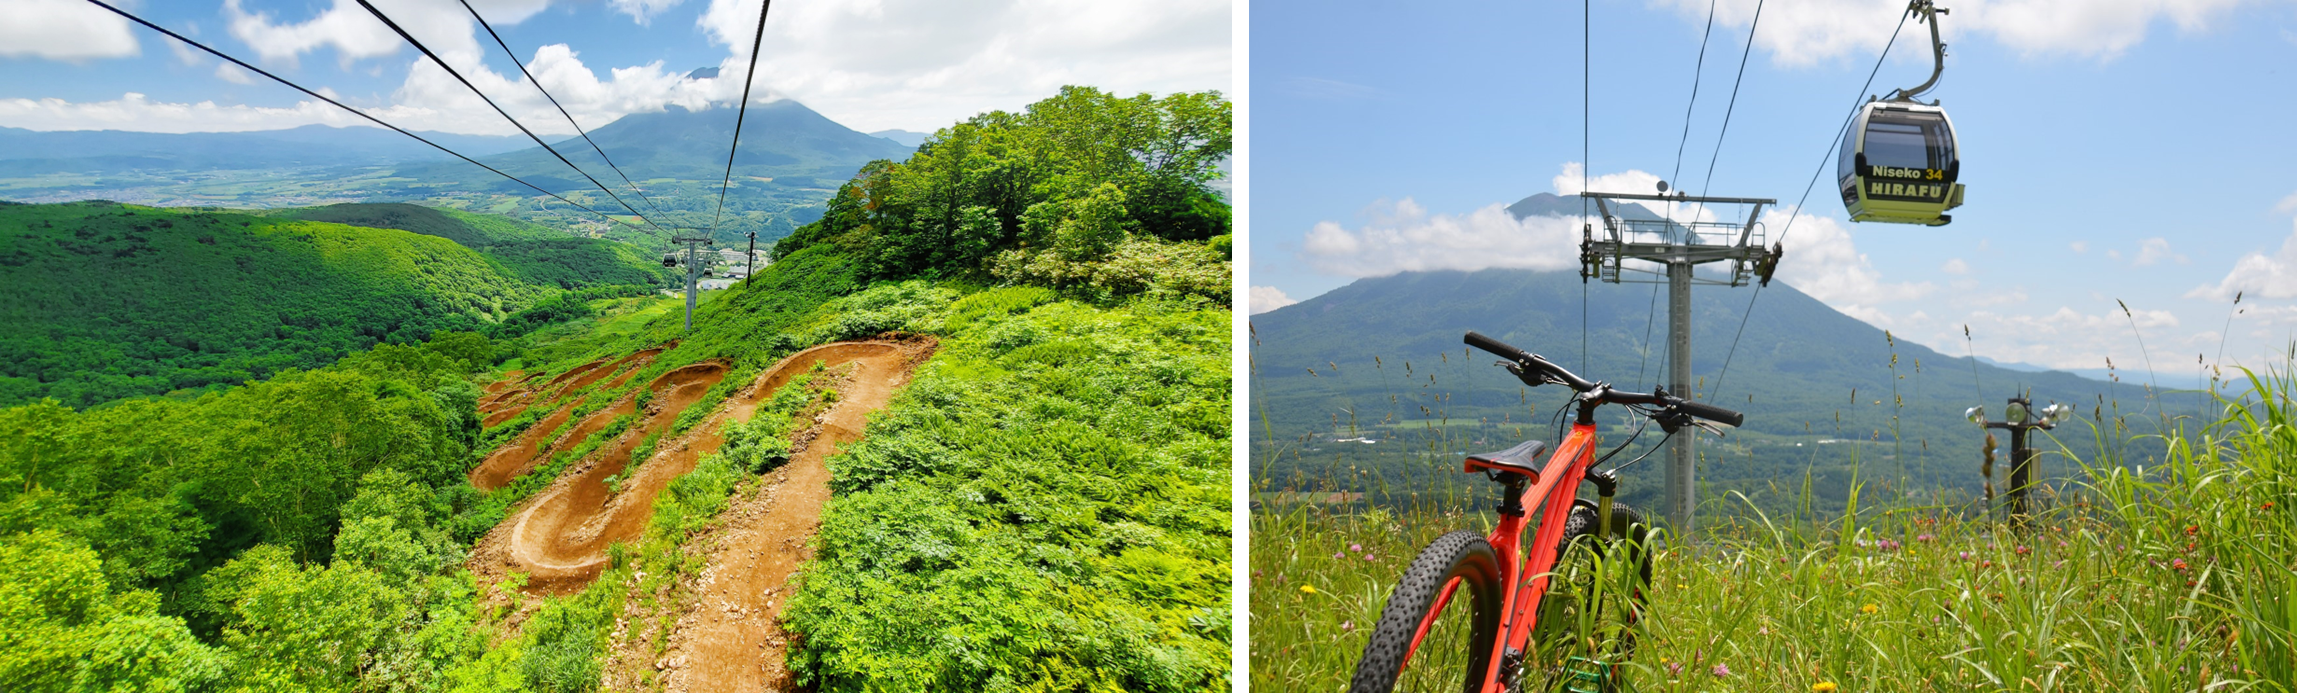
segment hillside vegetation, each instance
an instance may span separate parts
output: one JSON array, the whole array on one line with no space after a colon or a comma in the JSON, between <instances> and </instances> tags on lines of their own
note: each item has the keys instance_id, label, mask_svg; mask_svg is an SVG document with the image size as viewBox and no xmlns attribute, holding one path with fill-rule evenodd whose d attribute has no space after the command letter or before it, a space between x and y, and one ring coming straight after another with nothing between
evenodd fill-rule
<instances>
[{"instance_id":1,"label":"hillside vegetation","mask_svg":"<svg viewBox=\"0 0 2297 693\"><path fill-rule=\"evenodd\" d=\"M2141 466L2112 454L2078 458L2069 481L2041 492L2052 509L2021 526L1966 503L1908 506L1876 503L1870 486L1834 507L1810 505L1807 478L1801 482L1802 505L1782 514L1749 513L1658 552L1648 615L1635 628L1637 651L1624 670L1626 690L1906 691L1915 690L2124 691L2297 690L2297 570L2288 561L2297 551L2297 451L2289 432L2297 429L2297 382L2281 371L2251 374L2213 419L2163 424L2169 457ZM1252 676L1255 691L1320 691L1344 688L1391 588L1419 548L1449 529L1489 530L1495 517L1461 497L1427 497L1409 507L1364 510L1292 505L1253 515ZM2108 439L2129 434L2109 426L2076 433ZM1747 508L1748 499L1731 493L1707 502Z\"/></svg>"},{"instance_id":2,"label":"hillside vegetation","mask_svg":"<svg viewBox=\"0 0 2297 693\"><path fill-rule=\"evenodd\" d=\"M51 400L0 410L0 544L0 616L0 680L25 690L595 691L664 689L677 666L663 659L675 624L714 605L695 601L729 511L766 487L840 388L836 371L805 372L762 400L747 422L710 417L770 366L816 344L875 338L939 344L858 442L827 460L833 492L782 613L794 683L817 690L1226 690L1229 686L1229 320L1224 252L1193 231L1138 221L1099 228L1113 244L1145 243L1202 263L1174 265L1220 282L1112 284L994 273L979 254L894 266L835 242L788 250L751 280L705 297L688 333L677 300L561 293L489 335L440 332L419 345L380 344L333 364L180 400L145 399L80 410ZM608 563L588 584L529 590L526 573L474 573L473 549L539 492L612 449L636 465L693 431L725 440L654 499L640 539L608 548ZM533 466L486 492L466 481L484 457L531 434L547 441ZM1137 183L1047 160L1038 175L1079 175L1078 189L1157 199ZM660 375L722 368L725 377L679 395L685 408L654 411ZM482 426L479 401L526 391L524 410ZM1039 214L1056 224L1131 218L1106 205ZM1202 94L1224 114L1203 134L1226 157L1226 103ZM1124 261L1113 254L1062 259L1088 272ZM1202 213L1226 215L1225 202L1198 195ZM315 224L250 218L251 229ZM624 431L671 423L640 441ZM1077 114L1115 120L1121 110Z\"/></svg>"},{"instance_id":3,"label":"hillside vegetation","mask_svg":"<svg viewBox=\"0 0 2297 693\"><path fill-rule=\"evenodd\" d=\"M398 209L402 217L428 219L422 234L291 218L298 215L363 224L384 221L334 208L266 216L207 209L167 209L90 202L55 205L0 205L0 376L0 405L52 397L78 407L129 397L236 384L291 368L312 369L380 343L413 343L439 331L480 331L565 288L657 283L660 269L629 247L598 240L551 237L546 230L473 215L452 216L420 208Z\"/></svg>"}]
</instances>

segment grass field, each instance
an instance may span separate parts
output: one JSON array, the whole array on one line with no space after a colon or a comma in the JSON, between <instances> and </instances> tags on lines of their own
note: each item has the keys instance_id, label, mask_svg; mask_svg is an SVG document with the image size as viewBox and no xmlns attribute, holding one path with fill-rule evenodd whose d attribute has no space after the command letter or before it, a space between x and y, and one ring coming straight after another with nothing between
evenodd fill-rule
<instances>
[{"instance_id":1,"label":"grass field","mask_svg":"<svg viewBox=\"0 0 2297 693\"><path fill-rule=\"evenodd\" d=\"M2073 478L2051 492L2050 509L2023 528L1995 518L1978 502L1889 508L1862 506L1856 490L1845 507L1813 508L1805 499L1789 513L1762 514L1754 500L1735 493L1708 495L1705 502L1735 506L1733 517L1657 553L1649 616L1636 626L1638 651L1622 670L1626 691L1873 691L2286 691L2297 690L2297 497L2297 384L2287 372L2254 374L2216 422L2164 421L2167 463L2136 467L2118 459L2065 460ZM1343 691L1391 589L1420 547L1449 529L1489 530L1489 494L1463 485L1454 491L1424 494L1411 508L1371 509L1349 503L1262 505L1251 515L1251 684L1259 691ZM2100 438L2131 435L2109 421Z\"/></svg>"}]
</instances>

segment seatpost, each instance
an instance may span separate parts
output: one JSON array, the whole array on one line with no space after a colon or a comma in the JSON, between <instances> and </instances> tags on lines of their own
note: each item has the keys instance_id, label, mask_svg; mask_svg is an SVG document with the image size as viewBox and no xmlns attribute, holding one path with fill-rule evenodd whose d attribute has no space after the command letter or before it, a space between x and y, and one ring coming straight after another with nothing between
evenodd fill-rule
<instances>
[{"instance_id":1,"label":"seatpost","mask_svg":"<svg viewBox=\"0 0 2297 693\"><path fill-rule=\"evenodd\" d=\"M1526 515L1526 511L1521 501L1524 494L1527 479L1524 475L1513 472L1501 472L1498 479L1504 486L1502 501L1496 510L1500 515L1510 517L1522 517Z\"/></svg>"},{"instance_id":2,"label":"seatpost","mask_svg":"<svg viewBox=\"0 0 2297 693\"><path fill-rule=\"evenodd\" d=\"M1598 524L1595 534L1599 541L1605 539L1610 525L1614 497L1617 490L1617 476L1607 471L1590 469L1586 474L1586 480L1595 484L1598 492Z\"/></svg>"}]
</instances>

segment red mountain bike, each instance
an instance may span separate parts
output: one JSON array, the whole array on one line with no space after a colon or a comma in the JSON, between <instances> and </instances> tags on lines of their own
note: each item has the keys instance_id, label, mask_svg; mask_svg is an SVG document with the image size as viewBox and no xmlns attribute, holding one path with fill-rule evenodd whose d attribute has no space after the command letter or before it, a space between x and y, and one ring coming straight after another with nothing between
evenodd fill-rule
<instances>
[{"instance_id":1,"label":"red mountain bike","mask_svg":"<svg viewBox=\"0 0 2297 693\"><path fill-rule=\"evenodd\" d=\"M1685 426L1713 427L1699 419L1737 427L1742 414L1657 391L1637 394L1586 380L1543 358L1472 331L1464 335L1467 344L1506 358L1501 364L1528 386L1563 384L1575 390L1576 420L1544 467L1533 467L1546 443L1533 439L1503 451L1467 456L1463 471L1480 472L1503 486L1497 527L1486 537L1464 529L1435 539L1410 565L1386 605L1352 679L1352 693L1449 689L1477 693L1511 693L1536 682L1542 691L1608 691L1614 688L1620 664L1633 654L1633 627L1644 609L1643 590L1650 578L1647 529L1638 513L1612 500L1617 490L1616 470L1597 470L1595 411L1606 403L1627 406L1672 435ZM1541 515L1527 556L1523 556L1527 487ZM1595 484L1599 500L1593 503L1576 498L1581 481ZM1468 593L1467 608L1447 610L1461 591Z\"/></svg>"}]
</instances>

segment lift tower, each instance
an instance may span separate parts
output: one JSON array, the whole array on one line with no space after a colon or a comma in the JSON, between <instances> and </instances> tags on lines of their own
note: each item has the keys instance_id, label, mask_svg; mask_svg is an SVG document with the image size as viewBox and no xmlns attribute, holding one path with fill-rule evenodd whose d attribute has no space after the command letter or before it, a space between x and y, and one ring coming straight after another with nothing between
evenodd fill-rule
<instances>
[{"instance_id":1,"label":"lift tower","mask_svg":"<svg viewBox=\"0 0 2297 693\"><path fill-rule=\"evenodd\" d=\"M684 246L685 288L686 307L685 322L685 330L690 333L693 323L693 316L696 305L698 279L707 274L706 270L710 263L702 258L702 246L715 244L709 237L674 237L670 243ZM679 262L671 258L665 258L665 266L676 266Z\"/></svg>"},{"instance_id":2,"label":"lift tower","mask_svg":"<svg viewBox=\"0 0 2297 693\"><path fill-rule=\"evenodd\" d=\"M1764 206L1776 204L1774 199L1669 196L1662 181L1659 195L1583 192L1598 205L1605 232L1598 234L1583 221L1582 280L1597 278L1610 283L1666 283L1669 287L1669 344L1667 392L1689 399L1692 395L1690 348L1690 289L1693 283L1741 287L1753 279L1767 285L1784 250L1776 243L1765 249L1766 232L1757 221ZM1687 427L1676 433L1665 474L1663 511L1678 536L1691 532L1696 501L1695 428ZM1679 221L1630 208L1629 202L1650 202L1660 209L1679 209L1691 204L1701 211L1750 206L1743 221ZM1693 272L1696 265L1729 261L1728 273L1700 277Z\"/></svg>"}]
</instances>

